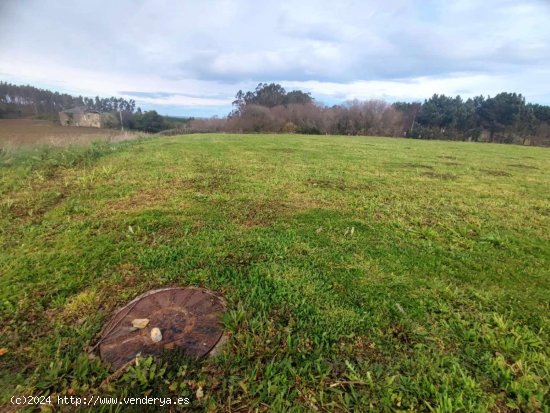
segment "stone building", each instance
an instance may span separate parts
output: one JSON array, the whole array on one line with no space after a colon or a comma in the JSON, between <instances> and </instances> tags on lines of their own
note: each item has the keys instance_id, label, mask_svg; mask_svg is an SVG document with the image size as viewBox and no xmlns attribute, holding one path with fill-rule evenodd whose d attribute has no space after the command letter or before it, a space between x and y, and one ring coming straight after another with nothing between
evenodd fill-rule
<instances>
[{"instance_id":1,"label":"stone building","mask_svg":"<svg viewBox=\"0 0 550 413\"><path fill-rule=\"evenodd\" d=\"M59 113L59 119L62 126L94 127L99 128L103 127L104 120L102 115L99 111L90 110L85 107L80 106L60 112Z\"/></svg>"}]
</instances>

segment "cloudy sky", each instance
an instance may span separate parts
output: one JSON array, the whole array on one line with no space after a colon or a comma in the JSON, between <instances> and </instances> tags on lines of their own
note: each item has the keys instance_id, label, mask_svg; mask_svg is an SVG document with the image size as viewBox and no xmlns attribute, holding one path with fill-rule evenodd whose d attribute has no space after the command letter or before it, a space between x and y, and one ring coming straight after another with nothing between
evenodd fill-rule
<instances>
[{"instance_id":1,"label":"cloudy sky","mask_svg":"<svg viewBox=\"0 0 550 413\"><path fill-rule=\"evenodd\" d=\"M550 0L365 0L361 1L181 0L86 0L0 0L0 80L19 84L24 83L59 91L90 96L120 96L134 99L145 109L153 108L164 114L204 116L228 114L234 94L240 89L252 90L258 82L278 82L288 90L301 89L312 93L317 101L329 105L351 99L421 100L435 93L469 96L510 91L523 93L530 102L550 104Z\"/></svg>"}]
</instances>

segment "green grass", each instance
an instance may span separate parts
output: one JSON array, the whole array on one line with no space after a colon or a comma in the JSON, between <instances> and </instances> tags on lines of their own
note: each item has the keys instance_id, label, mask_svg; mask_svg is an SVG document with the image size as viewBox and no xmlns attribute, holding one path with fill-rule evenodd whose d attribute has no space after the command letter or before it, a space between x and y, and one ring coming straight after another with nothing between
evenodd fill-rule
<instances>
[{"instance_id":1,"label":"green grass","mask_svg":"<svg viewBox=\"0 0 550 413\"><path fill-rule=\"evenodd\" d=\"M550 195L550 153L548 149L500 145L376 138L263 135L189 135L75 149L0 154L0 345L9 351L0 358L0 402L15 394L179 395L192 398L193 407L185 411L415 411L459 412L510 411L549 411ZM174 353L131 369L105 390L98 385L110 374L97 359L88 359L85 350L115 308L150 288L195 285L219 291L230 305L224 321L231 338L220 356L196 362ZM200 386L205 397L195 397Z\"/></svg>"}]
</instances>

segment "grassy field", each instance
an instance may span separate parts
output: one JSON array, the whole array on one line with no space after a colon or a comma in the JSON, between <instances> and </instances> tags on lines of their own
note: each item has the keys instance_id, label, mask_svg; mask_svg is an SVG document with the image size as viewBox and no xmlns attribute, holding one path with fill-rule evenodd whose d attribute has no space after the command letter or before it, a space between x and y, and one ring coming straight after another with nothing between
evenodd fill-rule
<instances>
[{"instance_id":1,"label":"grassy field","mask_svg":"<svg viewBox=\"0 0 550 413\"><path fill-rule=\"evenodd\" d=\"M0 400L7 404L11 394L188 396L193 403L183 411L416 411L459 412L549 411L550 343L550 153L548 149L500 145L377 138L269 135L190 135L75 148L3 153L0 157L0 347L8 351L0 357ZM197 362L175 352L129 369L121 378L100 389L109 372L98 360L89 358L84 350L116 308L149 288L195 285L217 290L229 303L224 323L231 336L221 355Z\"/></svg>"}]
</instances>

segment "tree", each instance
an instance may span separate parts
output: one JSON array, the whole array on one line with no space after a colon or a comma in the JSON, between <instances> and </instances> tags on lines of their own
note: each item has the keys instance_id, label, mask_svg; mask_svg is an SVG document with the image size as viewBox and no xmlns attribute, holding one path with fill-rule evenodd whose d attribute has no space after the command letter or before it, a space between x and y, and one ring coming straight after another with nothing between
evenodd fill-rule
<instances>
[{"instance_id":1,"label":"tree","mask_svg":"<svg viewBox=\"0 0 550 413\"><path fill-rule=\"evenodd\" d=\"M431 98L425 101L417 117L418 123L424 126L438 128L443 132L447 129L456 129L460 123L460 119L463 103L460 95L453 98L442 95L434 94Z\"/></svg>"},{"instance_id":2,"label":"tree","mask_svg":"<svg viewBox=\"0 0 550 413\"><path fill-rule=\"evenodd\" d=\"M473 98L469 98L464 104L463 116L461 118L459 127L464 134L470 139L477 142L481 136L483 130L479 113L481 106L486 99L481 95Z\"/></svg>"},{"instance_id":3,"label":"tree","mask_svg":"<svg viewBox=\"0 0 550 413\"><path fill-rule=\"evenodd\" d=\"M422 107L422 103L418 102L396 102L391 106L401 113L402 117L402 132L406 137L413 133L417 117Z\"/></svg>"},{"instance_id":4,"label":"tree","mask_svg":"<svg viewBox=\"0 0 550 413\"><path fill-rule=\"evenodd\" d=\"M543 122L550 123L550 106L545 106L538 104L527 104L526 106L530 108L531 109L536 120L540 121L538 122Z\"/></svg>"},{"instance_id":5,"label":"tree","mask_svg":"<svg viewBox=\"0 0 550 413\"><path fill-rule=\"evenodd\" d=\"M305 93L299 90L294 90L288 93L287 93L283 100L283 104L286 106L290 104L304 104L302 105L313 103L313 98L312 98L310 93Z\"/></svg>"},{"instance_id":6,"label":"tree","mask_svg":"<svg viewBox=\"0 0 550 413\"><path fill-rule=\"evenodd\" d=\"M155 111L153 110L151 111L147 111L140 114L134 115L134 124L136 129L142 130L148 132L154 133L159 132L166 129L164 118Z\"/></svg>"},{"instance_id":7,"label":"tree","mask_svg":"<svg viewBox=\"0 0 550 413\"><path fill-rule=\"evenodd\" d=\"M529 104L525 106L527 106L531 112L534 119L534 133L531 139L531 144L535 144L543 146L550 146L550 106L545 106L538 104Z\"/></svg>"},{"instance_id":8,"label":"tree","mask_svg":"<svg viewBox=\"0 0 550 413\"><path fill-rule=\"evenodd\" d=\"M239 116L247 105L256 105L271 108L282 105L287 106L291 104L308 104L314 102L309 94L295 89L288 94L281 85L273 83L269 84L265 83L259 83L253 92L249 91L245 93L241 90L237 92L235 99L232 103L235 108L230 114L229 117Z\"/></svg>"},{"instance_id":9,"label":"tree","mask_svg":"<svg viewBox=\"0 0 550 413\"><path fill-rule=\"evenodd\" d=\"M268 107L252 104L248 104L243 110L238 119L238 126L242 131L249 132L264 132L272 130L271 128L274 119Z\"/></svg>"},{"instance_id":10,"label":"tree","mask_svg":"<svg viewBox=\"0 0 550 413\"><path fill-rule=\"evenodd\" d=\"M521 94L503 92L498 94L493 98L488 98L480 105L479 114L482 125L490 132L490 142L494 142L495 138L495 134L504 131L518 121L521 113L525 106L525 100Z\"/></svg>"},{"instance_id":11,"label":"tree","mask_svg":"<svg viewBox=\"0 0 550 413\"><path fill-rule=\"evenodd\" d=\"M16 113L21 116L30 115L52 114L56 116L59 111L69 109L76 106L85 106L86 108L105 112L110 112L120 110L125 110L133 113L135 109L135 101L132 100L128 101L122 98L99 98L101 97L92 98L79 96L75 97L70 95L37 88L30 86L21 86L0 82L0 105L3 115L10 116Z\"/></svg>"},{"instance_id":12,"label":"tree","mask_svg":"<svg viewBox=\"0 0 550 413\"><path fill-rule=\"evenodd\" d=\"M286 96L286 91L281 85L273 83L269 84L263 83L265 84L260 83L256 88L253 99L251 103L258 105L263 106L270 108L283 104Z\"/></svg>"}]
</instances>

